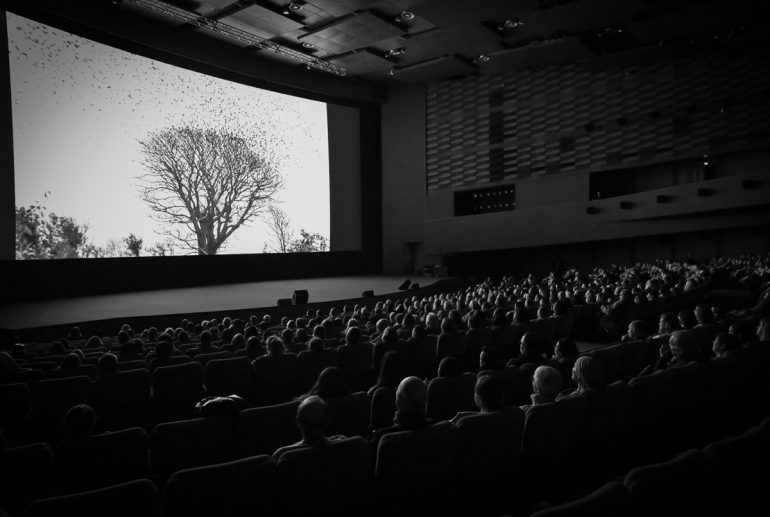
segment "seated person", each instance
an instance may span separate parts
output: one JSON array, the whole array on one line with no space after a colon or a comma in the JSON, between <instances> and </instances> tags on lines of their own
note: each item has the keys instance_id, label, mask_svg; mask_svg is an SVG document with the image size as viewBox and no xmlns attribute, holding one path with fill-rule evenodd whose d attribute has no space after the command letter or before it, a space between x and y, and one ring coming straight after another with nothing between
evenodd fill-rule
<instances>
[{"instance_id":1,"label":"seated person","mask_svg":"<svg viewBox=\"0 0 770 517\"><path fill-rule=\"evenodd\" d=\"M421 429L430 425L434 422L426 418L427 385L421 380L413 375L402 380L396 391L396 411L394 417L394 425L377 431L372 438L373 451L376 451L380 438L386 434L400 431Z\"/></svg>"},{"instance_id":2,"label":"seated person","mask_svg":"<svg viewBox=\"0 0 770 517\"><path fill-rule=\"evenodd\" d=\"M645 325L643 320L634 320L629 323L627 331L621 338L621 342L626 342L643 340L648 337L648 333Z\"/></svg>"},{"instance_id":3,"label":"seated person","mask_svg":"<svg viewBox=\"0 0 770 517\"><path fill-rule=\"evenodd\" d=\"M474 401L481 413L490 413L502 410L503 391L501 386L497 379L490 375L481 375L477 380L475 386ZM451 419L451 423L456 424L464 416L477 414L478 412L468 411L458 412L456 416Z\"/></svg>"},{"instance_id":4,"label":"seated person","mask_svg":"<svg viewBox=\"0 0 770 517\"><path fill-rule=\"evenodd\" d=\"M741 349L739 340L733 335L725 332L718 333L713 342L713 348L712 348L715 359L719 359L731 357L735 357L740 347Z\"/></svg>"},{"instance_id":5,"label":"seated person","mask_svg":"<svg viewBox=\"0 0 770 517\"><path fill-rule=\"evenodd\" d=\"M273 459L277 462L284 453L291 451L311 447L320 447L332 441L340 440L347 437L340 435L336 435L329 437L325 435L331 421L331 410L328 404L324 400L317 396L309 396L298 405L296 417L296 423L302 435L302 439L296 443L282 447L276 450L273 455Z\"/></svg>"},{"instance_id":6,"label":"seated person","mask_svg":"<svg viewBox=\"0 0 770 517\"><path fill-rule=\"evenodd\" d=\"M582 356L577 359L572 370L571 376L577 387L573 390L566 393L563 393L557 396L557 401L567 397L575 396L585 391L604 388L605 382L602 360L588 356Z\"/></svg>"},{"instance_id":7,"label":"seated person","mask_svg":"<svg viewBox=\"0 0 770 517\"><path fill-rule=\"evenodd\" d=\"M97 417L95 409L87 404L79 404L72 407L65 415L63 421L63 437L62 444L80 441L93 435L96 425Z\"/></svg>"},{"instance_id":8,"label":"seated person","mask_svg":"<svg viewBox=\"0 0 770 517\"><path fill-rule=\"evenodd\" d=\"M540 364L545 363L546 360L542 349L540 336L536 333L531 331L526 331L522 337L520 343L520 355L512 359L508 362L508 366L521 366L530 363Z\"/></svg>"},{"instance_id":9,"label":"seated person","mask_svg":"<svg viewBox=\"0 0 770 517\"><path fill-rule=\"evenodd\" d=\"M671 368L675 368L683 366L692 361L697 361L701 359L698 346L694 334L690 330L676 330L671 333L667 346L666 343L660 347L660 355L654 366L655 371Z\"/></svg>"},{"instance_id":10,"label":"seated person","mask_svg":"<svg viewBox=\"0 0 770 517\"><path fill-rule=\"evenodd\" d=\"M563 386L563 381L562 376L559 370L551 366L544 365L539 367L534 371L532 383L533 393L530 395L532 404L522 405L521 409L526 411L531 406L555 402L557 397L561 391Z\"/></svg>"}]
</instances>

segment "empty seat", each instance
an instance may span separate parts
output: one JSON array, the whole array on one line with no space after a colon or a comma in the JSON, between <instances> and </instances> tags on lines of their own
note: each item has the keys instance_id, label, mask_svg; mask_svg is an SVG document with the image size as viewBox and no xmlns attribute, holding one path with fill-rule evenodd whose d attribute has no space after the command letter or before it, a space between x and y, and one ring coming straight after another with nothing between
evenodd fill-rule
<instances>
[{"instance_id":1,"label":"empty seat","mask_svg":"<svg viewBox=\"0 0 770 517\"><path fill-rule=\"evenodd\" d=\"M249 359L245 357L234 357L236 358L215 359L208 362L205 367L205 384L208 395L215 395L226 396L232 394L236 394L246 399L250 400L253 395L254 383L254 372Z\"/></svg>"},{"instance_id":2,"label":"empty seat","mask_svg":"<svg viewBox=\"0 0 770 517\"><path fill-rule=\"evenodd\" d=\"M150 405L151 397L151 375L147 369L135 369L97 378L93 384L94 395L93 402L104 428L109 430L141 425L145 423Z\"/></svg>"},{"instance_id":3,"label":"empty seat","mask_svg":"<svg viewBox=\"0 0 770 517\"><path fill-rule=\"evenodd\" d=\"M277 448L297 442L301 437L296 424L296 414L299 401L292 401L286 403L270 406L246 409L241 412L236 423L235 446L236 457L241 458L262 454L272 455Z\"/></svg>"},{"instance_id":4,"label":"empty seat","mask_svg":"<svg viewBox=\"0 0 770 517\"><path fill-rule=\"evenodd\" d=\"M653 356L651 353L651 348L648 341L642 340L625 342L621 346L621 355L620 376L634 377L643 371L645 367L653 362Z\"/></svg>"},{"instance_id":5,"label":"empty seat","mask_svg":"<svg viewBox=\"0 0 770 517\"><path fill-rule=\"evenodd\" d=\"M440 495L439 491L446 488L453 480L457 435L457 429L451 423L444 421L421 429L395 432L383 435L379 442L376 455L375 474L375 489L379 497L379 502L387 511L389 503L393 505L392 511L403 511L403 501L407 500L411 509L418 513L422 509L432 508L438 512L440 502L452 499Z\"/></svg>"},{"instance_id":6,"label":"empty seat","mask_svg":"<svg viewBox=\"0 0 770 517\"><path fill-rule=\"evenodd\" d=\"M234 517L249 515L269 515L274 504L277 480L276 467L270 455L261 455L212 465L180 470L172 474L163 488L162 504L164 517L187 517L195 515Z\"/></svg>"},{"instance_id":7,"label":"empty seat","mask_svg":"<svg viewBox=\"0 0 770 517\"><path fill-rule=\"evenodd\" d=\"M86 491L149 476L149 438L144 428L135 427L97 435L75 441L68 441L55 448L57 475L67 493Z\"/></svg>"},{"instance_id":8,"label":"empty seat","mask_svg":"<svg viewBox=\"0 0 770 517\"><path fill-rule=\"evenodd\" d=\"M638 515L666 514L671 515L710 515L714 487L713 482L711 464L708 458L702 451L691 449L668 461L637 467L628 472L623 482L630 492L631 504Z\"/></svg>"},{"instance_id":9,"label":"empty seat","mask_svg":"<svg viewBox=\"0 0 770 517\"><path fill-rule=\"evenodd\" d=\"M457 423L458 434L457 451L457 461L458 471L468 481L504 479L507 484L510 479L515 476L520 466L521 442L525 420L524 413L517 406L490 413L478 413L462 417Z\"/></svg>"},{"instance_id":10,"label":"empty seat","mask_svg":"<svg viewBox=\"0 0 770 517\"><path fill-rule=\"evenodd\" d=\"M622 357L625 344L616 344L592 350L589 354L602 362L605 378L608 382L612 382L616 380L620 377L622 370Z\"/></svg>"},{"instance_id":11,"label":"empty seat","mask_svg":"<svg viewBox=\"0 0 770 517\"><path fill-rule=\"evenodd\" d=\"M341 434L349 437L366 435L370 422L370 417L371 403L370 398L366 392L356 392L344 397L325 399L331 410L331 420L330 425L327 431L327 435Z\"/></svg>"},{"instance_id":12,"label":"empty seat","mask_svg":"<svg viewBox=\"0 0 770 517\"><path fill-rule=\"evenodd\" d=\"M157 515L159 506L159 492L154 483L148 479L139 479L124 483L91 491L36 500L28 509L25 516L30 517L60 517L64 515L76 515L80 517L100 517L106 515L121 517L151 517Z\"/></svg>"},{"instance_id":13,"label":"empty seat","mask_svg":"<svg viewBox=\"0 0 770 517\"><path fill-rule=\"evenodd\" d=\"M63 418L67 411L74 406L82 403L87 404L92 404L92 387L91 380L86 376L77 376L38 381L30 386L32 402L32 420L38 437L43 440L51 442L57 442L61 436L61 426Z\"/></svg>"},{"instance_id":14,"label":"empty seat","mask_svg":"<svg viewBox=\"0 0 770 517\"><path fill-rule=\"evenodd\" d=\"M8 384L0 385L0 427L6 438L7 443L12 446L21 444L25 441L25 437L28 433L28 420L31 410L31 404L30 393L27 384L23 383Z\"/></svg>"},{"instance_id":15,"label":"empty seat","mask_svg":"<svg viewBox=\"0 0 770 517\"><path fill-rule=\"evenodd\" d=\"M153 397L159 419L171 420L177 418L185 418L193 416L196 403L201 399L204 393L203 383L204 379L203 366L197 362L190 362L184 364L157 368L152 374L152 389Z\"/></svg>"},{"instance_id":16,"label":"empty seat","mask_svg":"<svg viewBox=\"0 0 770 517\"><path fill-rule=\"evenodd\" d=\"M452 418L460 411L475 411L477 408L474 401L476 374L467 372L458 377L438 377L430 381L427 390L427 417L436 420L447 420Z\"/></svg>"},{"instance_id":17,"label":"empty seat","mask_svg":"<svg viewBox=\"0 0 770 517\"><path fill-rule=\"evenodd\" d=\"M371 429L375 430L387 427L393 425L396 408L395 399L396 401L396 392L395 388L387 387L379 387L373 394L371 400L370 423Z\"/></svg>"},{"instance_id":18,"label":"empty seat","mask_svg":"<svg viewBox=\"0 0 770 517\"><path fill-rule=\"evenodd\" d=\"M252 364L254 370L255 388L254 400L256 404L262 405L286 402L294 396L299 394L300 370L295 354L284 354L279 356L271 356L267 355L257 358Z\"/></svg>"},{"instance_id":19,"label":"empty seat","mask_svg":"<svg viewBox=\"0 0 770 517\"><path fill-rule=\"evenodd\" d=\"M582 517L586 516L603 517L612 517L632 514L630 504L629 492L621 482L614 480L608 482L598 489L579 499L565 503L548 507L534 513L529 517Z\"/></svg>"},{"instance_id":20,"label":"empty seat","mask_svg":"<svg viewBox=\"0 0 770 517\"><path fill-rule=\"evenodd\" d=\"M232 419L228 416L214 416L203 418L161 423L155 426L150 435L151 463L152 470L161 484L175 471L187 468L226 462L233 458L234 436Z\"/></svg>"},{"instance_id":21,"label":"empty seat","mask_svg":"<svg viewBox=\"0 0 770 517\"><path fill-rule=\"evenodd\" d=\"M34 443L0 451L0 503L0 507L13 515L20 515L30 502L36 499L53 495L54 467L54 458L52 448L46 443Z\"/></svg>"},{"instance_id":22,"label":"empty seat","mask_svg":"<svg viewBox=\"0 0 770 517\"><path fill-rule=\"evenodd\" d=\"M205 367L209 361L219 359L225 359L230 358L232 354L227 351L221 351L217 352L211 352L198 354L193 356L193 360L194 360L200 363Z\"/></svg>"},{"instance_id":23,"label":"empty seat","mask_svg":"<svg viewBox=\"0 0 770 517\"><path fill-rule=\"evenodd\" d=\"M327 443L320 447L310 447L289 451L281 455L278 461L278 471L279 487L282 499L287 505L286 510L289 514L306 515L317 513L323 515L337 515L349 512L358 515L362 513L360 505L368 500L372 489L370 444L360 436ZM302 493L302 497L294 496Z\"/></svg>"}]
</instances>

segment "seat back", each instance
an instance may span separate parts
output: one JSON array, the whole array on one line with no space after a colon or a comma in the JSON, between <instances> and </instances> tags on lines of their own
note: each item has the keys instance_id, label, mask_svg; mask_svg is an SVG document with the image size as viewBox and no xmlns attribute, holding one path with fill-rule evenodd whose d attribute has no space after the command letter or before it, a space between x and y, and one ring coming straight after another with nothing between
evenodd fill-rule
<instances>
[{"instance_id":1,"label":"seat back","mask_svg":"<svg viewBox=\"0 0 770 517\"><path fill-rule=\"evenodd\" d=\"M555 455L557 448L559 417L559 409L555 402L530 406L526 411L524 428L522 438L522 453L528 457L549 457Z\"/></svg>"},{"instance_id":2,"label":"seat back","mask_svg":"<svg viewBox=\"0 0 770 517\"><path fill-rule=\"evenodd\" d=\"M30 387L32 402L32 417L38 437L53 443L57 442L61 435L61 424L64 416L69 409L78 404L92 404L92 386L90 378L86 376L77 376L54 379L48 379L35 382Z\"/></svg>"},{"instance_id":3,"label":"seat back","mask_svg":"<svg viewBox=\"0 0 770 517\"><path fill-rule=\"evenodd\" d=\"M94 406L104 427L108 429L117 429L129 426L142 425L146 418L151 399L151 375L147 369L137 369L119 372L111 376L97 378L94 382Z\"/></svg>"},{"instance_id":4,"label":"seat back","mask_svg":"<svg viewBox=\"0 0 770 517\"><path fill-rule=\"evenodd\" d=\"M217 464L180 470L172 474L163 488L162 501L162 516L167 517L187 517L193 515L214 515L226 517L267 514L274 505L277 482L276 467L270 455L259 455Z\"/></svg>"},{"instance_id":5,"label":"seat back","mask_svg":"<svg viewBox=\"0 0 770 517\"><path fill-rule=\"evenodd\" d=\"M148 479L140 479L91 491L36 500L30 505L24 516L31 517L59 517L63 515L76 515L82 517L97 517L106 515L122 517L151 516L157 515L159 506L159 492L154 483Z\"/></svg>"},{"instance_id":6,"label":"seat back","mask_svg":"<svg viewBox=\"0 0 770 517\"><path fill-rule=\"evenodd\" d=\"M440 422L421 429L395 432L386 434L381 437L376 454L375 475L375 489L383 496L389 496L410 494L430 497L431 493L445 485L452 479L458 430L449 422Z\"/></svg>"},{"instance_id":7,"label":"seat back","mask_svg":"<svg viewBox=\"0 0 770 517\"><path fill-rule=\"evenodd\" d=\"M310 447L289 451L281 455L277 463L279 490L290 514L305 515L316 513L323 515L335 515L357 507L368 500L372 490L371 461L370 443L361 437L353 437L316 447ZM294 496L302 493L302 497Z\"/></svg>"},{"instance_id":8,"label":"seat back","mask_svg":"<svg viewBox=\"0 0 770 517\"><path fill-rule=\"evenodd\" d=\"M427 417L434 420L447 420L452 418L460 411L473 411L477 409L474 400L476 376L477 375L468 372L458 377L438 377L431 380L427 389Z\"/></svg>"},{"instance_id":9,"label":"seat back","mask_svg":"<svg viewBox=\"0 0 770 517\"><path fill-rule=\"evenodd\" d=\"M31 399L29 389L26 383L13 383L0 385L0 427L6 438L7 443L12 446L20 444L23 440L27 430L28 419L31 411Z\"/></svg>"},{"instance_id":10,"label":"seat back","mask_svg":"<svg viewBox=\"0 0 770 517\"><path fill-rule=\"evenodd\" d=\"M635 468L628 472L623 481L630 493L631 504L640 515L651 515L665 509L665 513L671 515L701 515L710 514L709 509L711 502L709 498L713 491L711 465L708 458L702 451L692 449L682 453L673 459L665 462L647 465Z\"/></svg>"},{"instance_id":11,"label":"seat back","mask_svg":"<svg viewBox=\"0 0 770 517\"><path fill-rule=\"evenodd\" d=\"M606 516L627 515L631 514L630 497L628 490L621 482L614 480L608 482L597 490L579 499L542 509L534 513L529 517L581 517L589 515L594 516Z\"/></svg>"},{"instance_id":12,"label":"seat back","mask_svg":"<svg viewBox=\"0 0 770 517\"><path fill-rule=\"evenodd\" d=\"M183 364L171 366L159 367L152 373L152 388L153 398L162 419L184 418L193 416L196 403L201 399L204 393L204 373L203 366L197 362L189 362Z\"/></svg>"},{"instance_id":13,"label":"seat back","mask_svg":"<svg viewBox=\"0 0 770 517\"><path fill-rule=\"evenodd\" d=\"M485 477L496 477L501 474L512 476L518 470L521 452L521 441L523 433L525 417L523 411L516 406L492 413L479 413L462 417L457 423L458 434L457 451L457 470L466 478L473 480Z\"/></svg>"},{"instance_id":14,"label":"seat back","mask_svg":"<svg viewBox=\"0 0 770 517\"><path fill-rule=\"evenodd\" d=\"M299 401L291 401L285 403L271 406L259 407L242 410L237 420L235 438L235 456L239 458L263 454L272 455L278 448L298 441L301 436L296 424L296 414Z\"/></svg>"},{"instance_id":15,"label":"seat back","mask_svg":"<svg viewBox=\"0 0 770 517\"><path fill-rule=\"evenodd\" d=\"M226 396L232 394L236 394L244 398L249 400L253 397L254 383L254 372L249 359L245 357L235 357L231 358L215 359L209 361L206 365L204 379L208 395L215 395Z\"/></svg>"},{"instance_id":16,"label":"seat back","mask_svg":"<svg viewBox=\"0 0 770 517\"><path fill-rule=\"evenodd\" d=\"M143 369L147 367L147 362L143 359L138 359L136 360L122 361L118 363L118 370L122 372L122 371L126 371L139 369Z\"/></svg>"},{"instance_id":17,"label":"seat back","mask_svg":"<svg viewBox=\"0 0 770 517\"><path fill-rule=\"evenodd\" d=\"M396 408L395 399L396 401L396 389L387 387L380 387L373 394L371 400L370 425L373 430L384 428L393 424Z\"/></svg>"},{"instance_id":18,"label":"seat back","mask_svg":"<svg viewBox=\"0 0 770 517\"><path fill-rule=\"evenodd\" d=\"M220 351L216 352L211 352L198 354L193 356L193 360L197 361L205 367L209 361L213 360L222 359L226 359L231 357L231 353L227 351Z\"/></svg>"},{"instance_id":19,"label":"seat back","mask_svg":"<svg viewBox=\"0 0 770 517\"><path fill-rule=\"evenodd\" d=\"M150 435L151 464L152 470L161 484L175 471L187 468L226 462L233 458L234 436L232 419L228 416L213 416L209 417L162 423L155 426Z\"/></svg>"},{"instance_id":20,"label":"seat back","mask_svg":"<svg viewBox=\"0 0 770 517\"><path fill-rule=\"evenodd\" d=\"M254 399L257 404L261 405L282 403L290 400L294 395L298 395L301 378L301 370L297 358L294 354L285 354L280 357L274 357L264 356L257 359L252 363L254 369L255 391Z\"/></svg>"},{"instance_id":21,"label":"seat back","mask_svg":"<svg viewBox=\"0 0 770 517\"><path fill-rule=\"evenodd\" d=\"M646 340L627 341L621 345L621 354L620 375L631 377L637 376L647 365L653 362L650 351L651 348ZM610 383L611 381L608 377Z\"/></svg>"},{"instance_id":22,"label":"seat back","mask_svg":"<svg viewBox=\"0 0 770 517\"><path fill-rule=\"evenodd\" d=\"M149 476L149 439L145 430L139 427L135 427L92 436L76 442L66 442L57 447L55 451L58 477L64 485L65 492L72 493L100 488Z\"/></svg>"},{"instance_id":23,"label":"seat back","mask_svg":"<svg viewBox=\"0 0 770 517\"><path fill-rule=\"evenodd\" d=\"M365 436L369 428L371 404L370 398L366 392L357 392L346 396L327 400L331 410L331 422L327 432L328 435L342 434L349 437L354 436Z\"/></svg>"},{"instance_id":24,"label":"seat back","mask_svg":"<svg viewBox=\"0 0 770 517\"><path fill-rule=\"evenodd\" d=\"M46 443L34 443L0 451L0 503L0 507L13 515L20 515L30 502L36 499L53 495L54 467L54 456L50 445Z\"/></svg>"},{"instance_id":25,"label":"seat back","mask_svg":"<svg viewBox=\"0 0 770 517\"><path fill-rule=\"evenodd\" d=\"M616 344L592 350L589 355L598 359L602 362L605 378L607 382L612 382L616 380L620 377L622 369L622 357L625 344Z\"/></svg>"}]
</instances>

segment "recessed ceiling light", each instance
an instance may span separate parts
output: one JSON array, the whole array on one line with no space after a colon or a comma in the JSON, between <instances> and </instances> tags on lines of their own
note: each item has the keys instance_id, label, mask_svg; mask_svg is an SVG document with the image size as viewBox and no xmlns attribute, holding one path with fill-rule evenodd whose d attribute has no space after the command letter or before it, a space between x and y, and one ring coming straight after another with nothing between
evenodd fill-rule
<instances>
[{"instance_id":1,"label":"recessed ceiling light","mask_svg":"<svg viewBox=\"0 0 770 517\"><path fill-rule=\"evenodd\" d=\"M308 49L314 48L314 46L312 43L306 42L302 42L302 47Z\"/></svg>"},{"instance_id":2,"label":"recessed ceiling light","mask_svg":"<svg viewBox=\"0 0 770 517\"><path fill-rule=\"evenodd\" d=\"M405 20L410 20L414 19L414 13L410 11L402 11L400 15L399 14L400 19Z\"/></svg>"},{"instance_id":3,"label":"recessed ceiling light","mask_svg":"<svg viewBox=\"0 0 770 517\"><path fill-rule=\"evenodd\" d=\"M524 22L518 18L514 18L512 19L506 19L498 28L498 30L510 30L518 27L524 25Z\"/></svg>"},{"instance_id":4,"label":"recessed ceiling light","mask_svg":"<svg viewBox=\"0 0 770 517\"><path fill-rule=\"evenodd\" d=\"M291 2L290 4L289 2L288 8L292 11L298 11L302 9L302 5L297 2Z\"/></svg>"},{"instance_id":5,"label":"recessed ceiling light","mask_svg":"<svg viewBox=\"0 0 770 517\"><path fill-rule=\"evenodd\" d=\"M486 62L490 61L490 56L485 54L481 54L475 59L479 62Z\"/></svg>"},{"instance_id":6,"label":"recessed ceiling light","mask_svg":"<svg viewBox=\"0 0 770 517\"><path fill-rule=\"evenodd\" d=\"M396 68L394 67L392 67L388 70L387 75L390 76L394 76L396 72Z\"/></svg>"},{"instance_id":7,"label":"recessed ceiling light","mask_svg":"<svg viewBox=\"0 0 770 517\"><path fill-rule=\"evenodd\" d=\"M406 48L404 47L398 47L400 48L396 48L388 50L385 57L390 57L402 55L406 53Z\"/></svg>"}]
</instances>

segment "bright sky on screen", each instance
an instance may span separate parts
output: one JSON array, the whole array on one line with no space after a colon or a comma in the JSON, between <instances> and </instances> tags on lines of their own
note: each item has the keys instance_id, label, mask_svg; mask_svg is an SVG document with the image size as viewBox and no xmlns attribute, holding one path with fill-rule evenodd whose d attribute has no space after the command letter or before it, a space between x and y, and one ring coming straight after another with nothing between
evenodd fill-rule
<instances>
[{"instance_id":1,"label":"bright sky on screen","mask_svg":"<svg viewBox=\"0 0 770 517\"><path fill-rule=\"evenodd\" d=\"M143 239L145 248L166 240L138 192L137 177L144 173L138 141L163 128L191 123L204 128L238 127L247 128L252 124L263 125L283 144L278 152L284 187L278 196L281 208L287 213L297 234L302 229L329 237L329 182L326 104L280 94L215 78L118 50L9 13L7 14L13 113L16 206L27 206L40 201L48 210L89 225L88 238L99 246L132 233ZM222 253L261 253L270 237L266 225L259 219L233 233Z\"/></svg>"}]
</instances>

